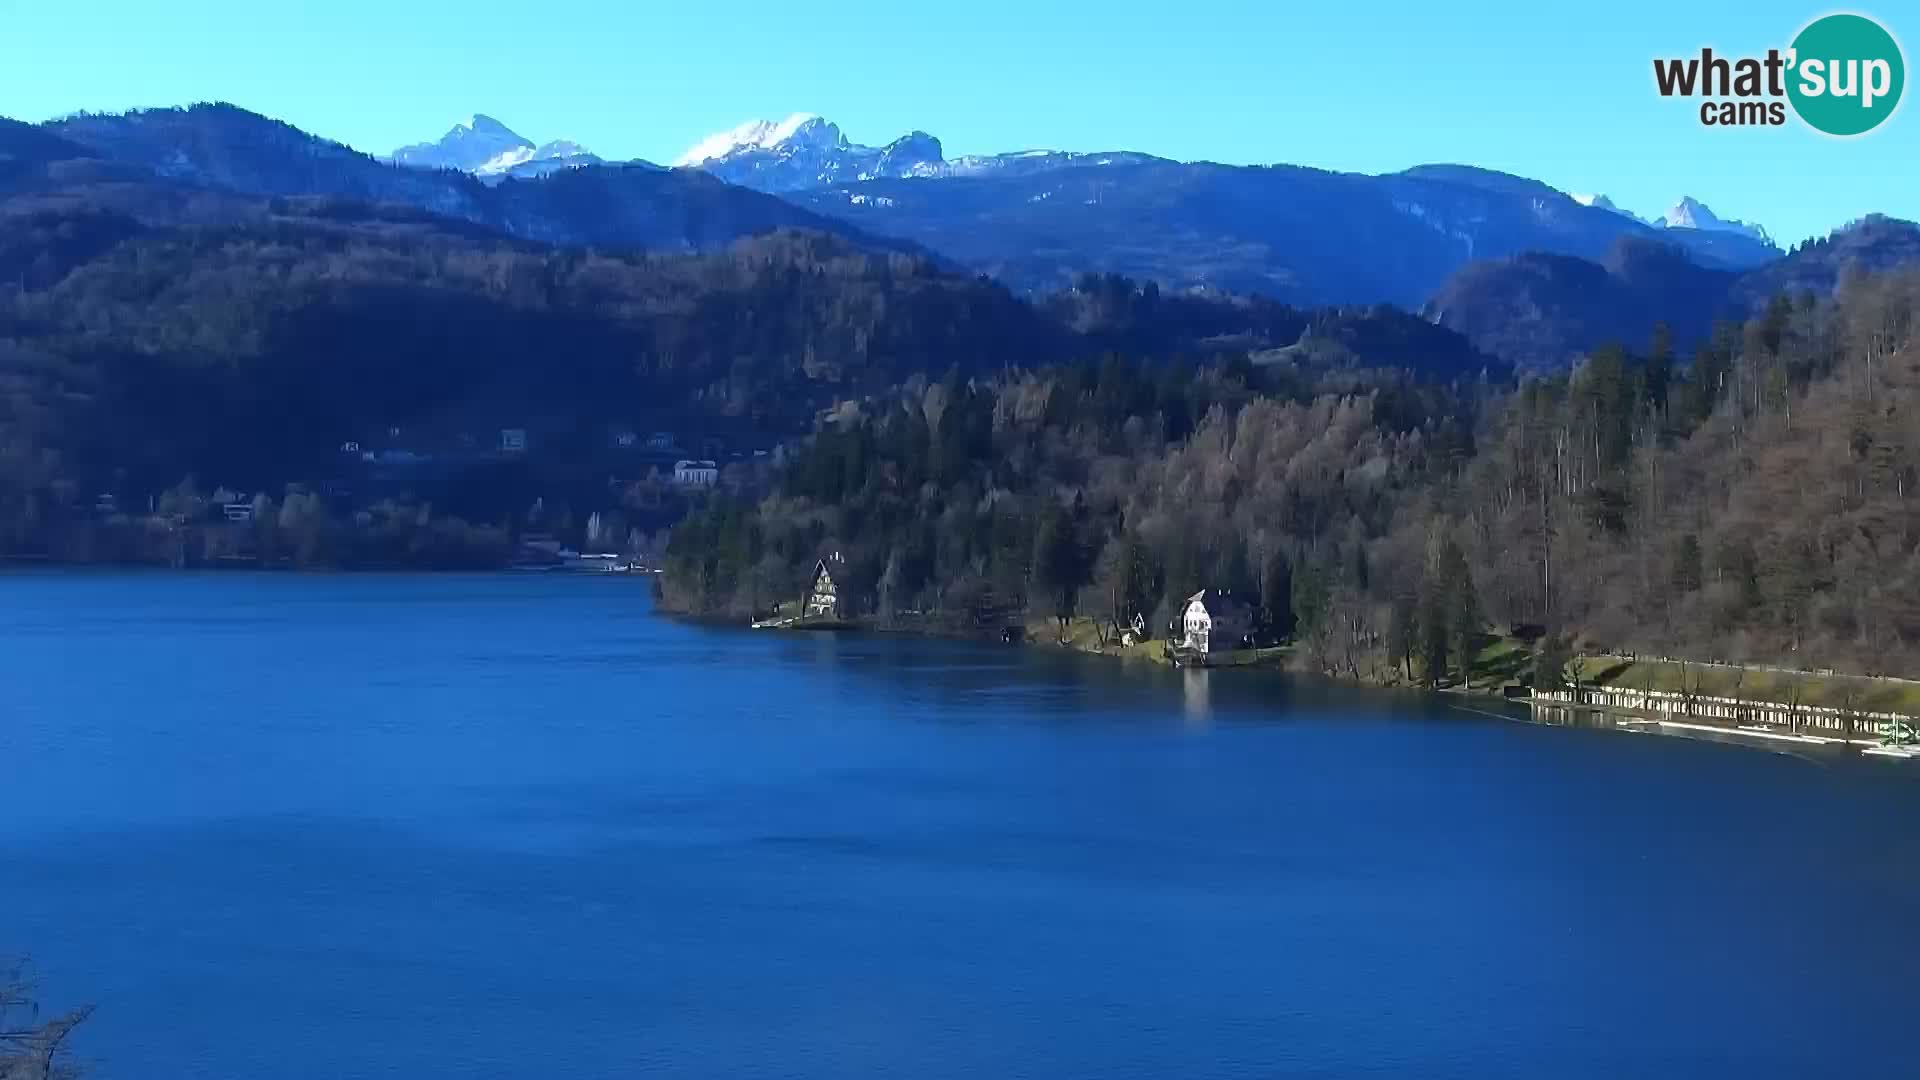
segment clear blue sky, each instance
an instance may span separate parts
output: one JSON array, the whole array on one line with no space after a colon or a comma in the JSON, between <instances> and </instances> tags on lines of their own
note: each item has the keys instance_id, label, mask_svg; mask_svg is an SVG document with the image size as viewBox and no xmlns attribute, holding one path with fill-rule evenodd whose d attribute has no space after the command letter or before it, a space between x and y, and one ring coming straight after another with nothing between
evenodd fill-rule
<instances>
[{"instance_id":1,"label":"clear blue sky","mask_svg":"<svg viewBox=\"0 0 1920 1080\"><path fill-rule=\"evenodd\" d=\"M1627 208L1656 215L1684 193L1699 197L1723 216L1756 220L1790 243L1874 210L1920 219L1920 108L1909 104L1871 136L1843 142L1801 128L1703 129L1692 106L1653 94L1650 59L1696 53L1703 44L1744 55L1780 45L1827 8L1803 3L1621 0L1610 4L1363 2L1325 4L1028 0L948 3L562 2L547 4L397 0L268 3L257 0L0 0L0 115L36 121L71 112L227 100L374 153L436 137L471 112L487 112L536 141L572 137L605 156L669 161L700 136L748 120L811 110L837 121L855 141L881 143L916 127L935 133L951 154L1027 148L1134 149L1180 158L1382 172L1430 161L1466 162L1534 177L1569 191L1603 191ZM1904 3L1863 6L1909 44L1920 39L1920 11Z\"/></svg>"}]
</instances>

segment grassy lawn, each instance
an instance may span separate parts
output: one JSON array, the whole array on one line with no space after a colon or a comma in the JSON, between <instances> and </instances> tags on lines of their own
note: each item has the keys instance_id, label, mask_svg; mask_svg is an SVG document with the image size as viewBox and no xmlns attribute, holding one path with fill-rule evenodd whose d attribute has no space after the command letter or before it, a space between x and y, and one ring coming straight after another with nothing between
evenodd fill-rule
<instances>
[{"instance_id":1,"label":"grassy lawn","mask_svg":"<svg viewBox=\"0 0 1920 1080\"><path fill-rule=\"evenodd\" d=\"M1920 714L1920 685L1841 675L1827 676L1697 665L1683 666L1674 662L1610 657L1588 657L1586 679L1592 683L1627 689L1647 689L1676 692L1692 688L1705 695L1781 703L1792 701L1796 688L1802 704L1844 708L1853 694L1852 707L1864 710Z\"/></svg>"},{"instance_id":2,"label":"grassy lawn","mask_svg":"<svg viewBox=\"0 0 1920 1080\"><path fill-rule=\"evenodd\" d=\"M1164 642L1158 639L1143 641L1130 647L1121 645L1117 637L1110 636L1107 645L1101 646L1097 619L1085 616L1077 616L1069 621L1064 638L1057 620L1051 617L1030 618L1025 625L1029 641L1051 644L1058 643L1077 650L1135 659L1163 660Z\"/></svg>"},{"instance_id":3,"label":"grassy lawn","mask_svg":"<svg viewBox=\"0 0 1920 1080\"><path fill-rule=\"evenodd\" d=\"M1825 676L1698 665L1683 666L1675 662L1588 655L1581 680L1593 685L1678 692L1689 686L1704 695L1777 703L1793 701L1796 690L1801 704L1844 708L1851 694L1853 709L1920 715L1920 685L1844 675ZM1473 662L1468 688L1496 692L1505 687L1532 683L1535 655L1532 645L1521 639L1502 635L1484 638ZM1057 620L1047 617L1029 619L1025 626L1030 642L1065 645L1085 652L1165 663L1164 642L1156 638L1129 647L1120 645L1117 636L1102 647L1095 619L1083 616L1070 620L1063 639ZM1283 664L1293 647L1278 646L1220 656L1222 666Z\"/></svg>"},{"instance_id":4,"label":"grassy lawn","mask_svg":"<svg viewBox=\"0 0 1920 1080\"><path fill-rule=\"evenodd\" d=\"M1534 653L1523 640L1509 637L1494 637L1484 643L1474 658L1469 683L1471 687L1492 689L1531 682Z\"/></svg>"},{"instance_id":5,"label":"grassy lawn","mask_svg":"<svg viewBox=\"0 0 1920 1080\"><path fill-rule=\"evenodd\" d=\"M1024 624L1029 640L1036 643L1053 644L1101 655L1166 663L1166 640L1157 638L1139 642L1131 646L1121 645L1118 636L1109 635L1107 645L1101 646L1097 621L1091 617L1078 616L1069 621L1064 638L1057 620L1051 617L1031 618ZM1274 646L1249 650L1238 650L1219 656L1220 666L1265 666L1282 664L1291 651L1291 646Z\"/></svg>"}]
</instances>

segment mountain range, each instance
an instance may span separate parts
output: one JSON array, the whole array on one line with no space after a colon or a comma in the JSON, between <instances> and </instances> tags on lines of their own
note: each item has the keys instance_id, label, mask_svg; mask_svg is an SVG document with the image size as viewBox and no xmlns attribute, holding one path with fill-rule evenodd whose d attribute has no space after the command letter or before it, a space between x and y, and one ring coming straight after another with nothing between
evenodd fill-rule
<instances>
[{"instance_id":1,"label":"mountain range","mask_svg":"<svg viewBox=\"0 0 1920 1080\"><path fill-rule=\"evenodd\" d=\"M940 140L918 129L879 147L851 143L837 124L811 113L796 113L781 121L749 121L733 129L705 137L677 158L674 166L699 168L734 183L772 193L786 193L874 180L921 178L925 179L1033 173L1088 165L1141 164L1167 161L1151 155L1131 152L1078 153L1038 150L946 159Z\"/></svg>"},{"instance_id":2,"label":"mountain range","mask_svg":"<svg viewBox=\"0 0 1920 1080\"><path fill-rule=\"evenodd\" d=\"M1780 293L1832 292L1850 272L1920 262L1920 226L1871 217L1785 255L1736 230L1648 224L1524 178L1453 164L1370 177L1309 169L1031 156L962 176L930 145L855 169L943 167L769 194L722 178L715 161L771 163L810 122L733 133L698 168L598 162L542 148L483 116L455 127L441 143L383 160L228 104L24 123L0 120L0 503L24 492L78 521L88 492L152 494L190 475L261 491L333 477L344 445L386 431L408 452L488 444L495 429L528 429L547 449L541 462L386 479L387 487L480 521L554 490L581 506L605 497L608 475L595 458L618 431L703 431L762 446L808 431L819 413L940 371L958 378L1118 356L1166 360L1160 378L1174 397L1194 372L1177 358L1218 358L1273 385L1375 387L1390 411L1459 385L1503 386L1517 367L1559 370L1608 339L1643 348L1657 319L1667 321L1679 350Z\"/></svg>"},{"instance_id":3,"label":"mountain range","mask_svg":"<svg viewBox=\"0 0 1920 1080\"><path fill-rule=\"evenodd\" d=\"M476 113L469 121L457 124L436 142L415 144L395 150L388 159L395 163L416 168L450 169L473 174L484 179L543 176L557 169L603 164L604 160L569 140L554 140L537 146L492 117Z\"/></svg>"},{"instance_id":4,"label":"mountain range","mask_svg":"<svg viewBox=\"0 0 1920 1080\"><path fill-rule=\"evenodd\" d=\"M1014 173L1024 175L1076 166L1174 164L1167 159L1135 152L1070 153L1051 150L1033 150L945 159L939 139L917 130L881 147L851 143L836 124L813 113L796 113L779 122L756 120L702 139L673 162L676 167L700 167L731 182L770 192L792 192L872 180L977 176ZM1605 195L1569 194L1579 204L1603 209L1656 228L1729 233L1747 238L1766 248L1774 244L1764 227L1720 218L1693 196L1684 196L1659 219L1644 218L1618 206Z\"/></svg>"},{"instance_id":5,"label":"mountain range","mask_svg":"<svg viewBox=\"0 0 1920 1080\"><path fill-rule=\"evenodd\" d=\"M1747 238L1761 244L1771 246L1774 241L1763 227L1740 221L1720 218L1707 206L1690 196L1684 196L1659 219L1644 218L1619 206L1604 194L1571 194L1574 200L1584 205L1606 210L1658 228L1686 229L1729 233Z\"/></svg>"},{"instance_id":6,"label":"mountain range","mask_svg":"<svg viewBox=\"0 0 1920 1080\"><path fill-rule=\"evenodd\" d=\"M742 238L784 228L808 229L849 238L870 251L916 251L911 243L866 235L837 219L818 215L784 200L724 182L702 172L621 163L559 169L548 175L493 183L454 169L399 166L229 104L204 104L182 109L158 109L118 114L81 114L28 129L16 123L0 134L0 143L21 147L22 160L11 181L15 189L83 197L150 223L177 224L183 214L219 223L258 213L257 203L226 200L223 195L340 200L363 204L404 206L529 242L562 246L667 251L714 251ZM503 143L496 134L471 128L476 155ZM0 172L0 194L6 193L7 177Z\"/></svg>"},{"instance_id":7,"label":"mountain range","mask_svg":"<svg viewBox=\"0 0 1920 1080\"><path fill-rule=\"evenodd\" d=\"M939 138L917 130L881 146L858 145L825 116L795 112L782 121L753 121L694 142L673 164L780 197L878 236L893 236L992 275L1026 293L1066 288L1080 273L1117 273L1174 287L1265 293L1289 304L1425 304L1456 269L1474 260L1537 252L1599 260L1620 236L1663 239L1709 268L1748 269L1781 255L1763 229L1721 219L1697 200L1684 198L1657 222L1632 215L1603 196L1575 196L1535 181L1462 165L1427 165L1388 175L1336 173L1292 165L1221 165L1126 152L1087 154L1044 149L947 159ZM541 149L503 128L478 141L482 116L425 151L411 147L393 155L398 161L466 161L476 173Z\"/></svg>"},{"instance_id":8,"label":"mountain range","mask_svg":"<svg viewBox=\"0 0 1920 1080\"><path fill-rule=\"evenodd\" d=\"M951 268L992 275L1017 293L1040 295L1078 287L1088 274L1123 276L1174 291L1262 295L1298 308L1386 304L1421 312L1520 364L1553 365L1576 355L1602 333L1643 339L1651 312L1711 293L1736 306L1764 279L1829 290L1848 259L1876 260L1902 244L1849 245L1840 261L1785 258L1761 228L1719 218L1696 199L1684 198L1660 220L1641 219L1602 196L1570 195L1538 181L1465 165L1433 164L1376 176L1287 165L1240 166L1174 161L1145 154L1036 151L948 159L938 139L916 131L879 148L853 143L834 123L810 114L745 125L701 140L668 168L645 162L608 162L570 140L535 143L486 114L455 125L441 138L377 158L231 105L195 106L0 126L0 192L88 203L152 224L260 220L263 204L247 197L305 201L300 212L397 219L401 208L533 244L609 250L712 251L778 228L834 234L861 251L933 257ZM1897 238L1913 227L1895 222L1874 227ZM1502 329L1535 318L1517 336Z\"/></svg>"},{"instance_id":9,"label":"mountain range","mask_svg":"<svg viewBox=\"0 0 1920 1080\"><path fill-rule=\"evenodd\" d=\"M1430 165L1378 177L1293 166L1229 166L1122 151L1083 153L1042 150L947 158L937 137L915 130L881 147L854 143L832 120L799 112L779 121L751 121L700 140L674 160L675 169L703 171L737 186L775 195L873 235L888 236L930 249L1031 293L1068 287L1083 272L1107 272L1155 280L1169 287L1262 293L1301 306L1386 302L1417 309L1463 264L1537 251L1599 260L1619 237L1656 238L1681 247L1704 266L1738 270L1762 264L1781 255L1763 229L1720 219L1696 199L1685 197L1660 221L1641 219L1600 196L1574 196L1525 178L1460 165ZM393 161L465 168L485 178L592 163L574 143L553 155L483 116L434 143L395 151Z\"/></svg>"}]
</instances>

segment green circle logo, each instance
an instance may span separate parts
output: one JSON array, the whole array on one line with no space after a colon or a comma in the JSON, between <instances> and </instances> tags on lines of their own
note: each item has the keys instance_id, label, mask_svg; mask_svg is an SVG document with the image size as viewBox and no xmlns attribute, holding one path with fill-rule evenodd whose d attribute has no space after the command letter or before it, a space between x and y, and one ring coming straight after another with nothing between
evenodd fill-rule
<instances>
[{"instance_id":1,"label":"green circle logo","mask_svg":"<svg viewBox=\"0 0 1920 1080\"><path fill-rule=\"evenodd\" d=\"M1862 134L1884 122L1897 108L1904 85L1904 58L1897 41L1877 22L1856 14L1833 14L1813 21L1794 38L1789 56L1790 73L1788 95L1797 114L1812 127L1827 134L1846 137Z\"/></svg>"}]
</instances>

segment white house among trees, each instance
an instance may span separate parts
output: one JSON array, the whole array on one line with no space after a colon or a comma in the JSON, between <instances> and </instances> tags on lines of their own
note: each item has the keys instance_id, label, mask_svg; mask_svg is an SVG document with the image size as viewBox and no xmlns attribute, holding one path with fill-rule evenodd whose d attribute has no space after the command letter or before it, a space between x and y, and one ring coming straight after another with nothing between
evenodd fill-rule
<instances>
[{"instance_id":1,"label":"white house among trees","mask_svg":"<svg viewBox=\"0 0 1920 1080\"><path fill-rule=\"evenodd\" d=\"M1251 630L1251 610L1244 602L1213 589L1204 589L1189 598L1184 608L1180 646L1185 649L1204 654L1214 651L1227 651L1239 648Z\"/></svg>"},{"instance_id":2,"label":"white house among trees","mask_svg":"<svg viewBox=\"0 0 1920 1080\"><path fill-rule=\"evenodd\" d=\"M839 613L837 588L826 560L817 561L809 591L804 604L804 616L817 618L836 618Z\"/></svg>"}]
</instances>

